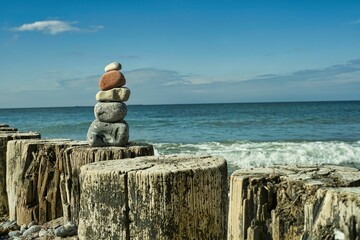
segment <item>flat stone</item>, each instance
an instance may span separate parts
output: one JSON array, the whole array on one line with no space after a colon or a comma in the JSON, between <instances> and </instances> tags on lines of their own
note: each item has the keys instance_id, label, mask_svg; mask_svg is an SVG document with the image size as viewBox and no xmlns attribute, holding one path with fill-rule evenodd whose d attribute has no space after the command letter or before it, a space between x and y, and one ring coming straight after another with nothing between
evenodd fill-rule
<instances>
[{"instance_id":1,"label":"flat stone","mask_svg":"<svg viewBox=\"0 0 360 240\"><path fill-rule=\"evenodd\" d=\"M19 237L21 234L22 233L18 230L14 231L12 231L8 233L8 235L10 238L15 237Z\"/></svg>"},{"instance_id":2,"label":"flat stone","mask_svg":"<svg viewBox=\"0 0 360 240\"><path fill-rule=\"evenodd\" d=\"M0 128L5 127L9 127L9 125L7 124L0 123Z\"/></svg>"},{"instance_id":3,"label":"flat stone","mask_svg":"<svg viewBox=\"0 0 360 240\"><path fill-rule=\"evenodd\" d=\"M29 235L33 234L40 231L42 228L42 226L40 225L34 225L32 226L23 233L22 236L25 237Z\"/></svg>"},{"instance_id":4,"label":"flat stone","mask_svg":"<svg viewBox=\"0 0 360 240\"><path fill-rule=\"evenodd\" d=\"M127 122L125 121L118 123L109 123L101 122L95 119L90 126L87 135L87 140L91 147L112 146L124 146L128 144L129 134L129 128Z\"/></svg>"},{"instance_id":5,"label":"flat stone","mask_svg":"<svg viewBox=\"0 0 360 240\"><path fill-rule=\"evenodd\" d=\"M106 101L113 102L124 102L128 100L130 96L130 89L129 89L125 87L120 87L122 88L114 88L110 90L104 91L99 91L96 95L96 100L102 102L108 102Z\"/></svg>"},{"instance_id":6,"label":"flat stone","mask_svg":"<svg viewBox=\"0 0 360 240\"><path fill-rule=\"evenodd\" d=\"M77 234L78 227L77 226L74 222L70 221L69 221L62 226L56 229L55 230L55 236L62 237L66 237L73 236Z\"/></svg>"},{"instance_id":7,"label":"flat stone","mask_svg":"<svg viewBox=\"0 0 360 240\"><path fill-rule=\"evenodd\" d=\"M104 68L105 73L106 72L113 70L119 70L117 71L121 70L122 67L120 63L118 62L113 62L109 64Z\"/></svg>"},{"instance_id":8,"label":"flat stone","mask_svg":"<svg viewBox=\"0 0 360 240\"><path fill-rule=\"evenodd\" d=\"M95 105L94 110L94 112L96 119L102 122L113 123L117 122L121 122L123 120L127 113L127 105L121 102L99 102Z\"/></svg>"},{"instance_id":9,"label":"flat stone","mask_svg":"<svg viewBox=\"0 0 360 240\"><path fill-rule=\"evenodd\" d=\"M40 237L46 237L48 235L48 231L44 229L42 229L41 231L40 229L39 236Z\"/></svg>"},{"instance_id":10,"label":"flat stone","mask_svg":"<svg viewBox=\"0 0 360 240\"><path fill-rule=\"evenodd\" d=\"M99 84L99 88L104 91L109 90L115 88L121 87L126 84L126 81L124 76L121 72L114 70L104 73L100 79Z\"/></svg>"},{"instance_id":11,"label":"flat stone","mask_svg":"<svg viewBox=\"0 0 360 240\"><path fill-rule=\"evenodd\" d=\"M64 223L64 218L62 217L61 217L51 220L50 221L43 224L43 227L47 229L52 228L56 228L60 226Z\"/></svg>"}]
</instances>

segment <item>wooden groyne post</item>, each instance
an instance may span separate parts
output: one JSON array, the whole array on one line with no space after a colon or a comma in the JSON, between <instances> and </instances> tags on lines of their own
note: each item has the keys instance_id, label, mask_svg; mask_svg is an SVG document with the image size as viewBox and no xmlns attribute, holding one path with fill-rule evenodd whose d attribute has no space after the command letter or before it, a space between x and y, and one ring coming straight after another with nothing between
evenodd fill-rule
<instances>
[{"instance_id":1,"label":"wooden groyne post","mask_svg":"<svg viewBox=\"0 0 360 240\"><path fill-rule=\"evenodd\" d=\"M237 170L231 175L228 233L228 239L245 239L249 240L260 239L334 239L335 235L340 235L344 238L336 239L358 239L360 235L360 170L353 168L341 166L325 165L321 166L293 166L277 166L269 168L258 168Z\"/></svg>"},{"instance_id":2,"label":"wooden groyne post","mask_svg":"<svg viewBox=\"0 0 360 240\"><path fill-rule=\"evenodd\" d=\"M221 158L206 156L171 156L143 157L132 159L100 162L86 165L81 168L80 179L81 187L79 228L78 233L80 239L226 239L227 171L226 161Z\"/></svg>"},{"instance_id":3,"label":"wooden groyne post","mask_svg":"<svg viewBox=\"0 0 360 240\"><path fill-rule=\"evenodd\" d=\"M13 140L8 142L6 163L7 167L6 177L10 220L16 220L18 224L27 224L34 220L41 224L54 219L64 216L66 220L70 220L77 221L80 194L78 180L78 170L83 164L94 162L108 160L115 158L123 158L147 155L153 155L153 149L151 145L130 145L127 147L114 147L92 148L85 142L62 139L48 139L46 140Z\"/></svg>"},{"instance_id":4,"label":"wooden groyne post","mask_svg":"<svg viewBox=\"0 0 360 240\"><path fill-rule=\"evenodd\" d=\"M0 214L7 214L8 212L8 199L6 189L6 161L7 143L12 140L17 139L39 139L41 134L37 133L20 133L16 130L14 130L15 128L10 128L8 125L4 124L0 124Z\"/></svg>"}]
</instances>

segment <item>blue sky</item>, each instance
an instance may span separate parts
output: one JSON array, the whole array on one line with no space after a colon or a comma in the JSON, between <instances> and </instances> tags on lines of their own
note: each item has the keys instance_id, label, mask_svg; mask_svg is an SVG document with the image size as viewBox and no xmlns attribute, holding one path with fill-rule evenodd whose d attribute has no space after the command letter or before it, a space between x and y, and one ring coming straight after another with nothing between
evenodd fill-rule
<instances>
[{"instance_id":1,"label":"blue sky","mask_svg":"<svg viewBox=\"0 0 360 240\"><path fill-rule=\"evenodd\" d=\"M315 1L211 1L180 1L173 0L155 1L84 1L50 1L1 0L0 5L0 108L94 105L99 79L108 63L118 61L122 63L127 86L133 91L128 104L163 104L186 103L240 102L304 101L319 100L360 100L360 1L333 0Z\"/></svg>"}]
</instances>

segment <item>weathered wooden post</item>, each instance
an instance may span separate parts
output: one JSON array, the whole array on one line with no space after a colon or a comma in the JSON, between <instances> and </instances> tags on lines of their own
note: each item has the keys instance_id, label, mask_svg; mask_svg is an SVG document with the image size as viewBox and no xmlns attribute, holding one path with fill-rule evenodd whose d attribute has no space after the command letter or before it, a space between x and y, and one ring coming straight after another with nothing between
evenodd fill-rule
<instances>
[{"instance_id":1,"label":"weathered wooden post","mask_svg":"<svg viewBox=\"0 0 360 240\"><path fill-rule=\"evenodd\" d=\"M64 165L62 169L60 184L64 216L64 220L78 222L80 206L80 188L79 179L80 167L86 164L100 161L118 159L133 158L141 156L154 156L154 151L153 146L148 144L135 143L131 143L125 147L98 147L80 146L67 148L64 153L65 157Z\"/></svg>"},{"instance_id":2,"label":"weathered wooden post","mask_svg":"<svg viewBox=\"0 0 360 240\"><path fill-rule=\"evenodd\" d=\"M360 187L348 187L344 188L322 188L317 191L314 197L315 201L310 202L305 205L305 224L304 229L312 239L329 239L337 233L338 237L334 239L344 239L355 240L360 238Z\"/></svg>"},{"instance_id":3,"label":"weathered wooden post","mask_svg":"<svg viewBox=\"0 0 360 240\"><path fill-rule=\"evenodd\" d=\"M221 158L206 156L179 156L171 155L156 157L143 157L119 161L108 161L85 165L81 168L80 179L81 186L79 228L79 239L226 239L227 171L226 161Z\"/></svg>"},{"instance_id":4,"label":"weathered wooden post","mask_svg":"<svg viewBox=\"0 0 360 240\"><path fill-rule=\"evenodd\" d=\"M59 217L65 216L65 220L77 221L78 211L79 188L78 179L78 169L85 163L107 160L114 158L134 157L138 154L153 154L153 147L148 145L140 146L91 148L87 142L75 141L63 139L51 139L49 140L17 140L9 141L7 151L7 189L9 201L9 214L11 220L16 220L18 224L27 224L33 220L41 224Z\"/></svg>"},{"instance_id":5,"label":"weathered wooden post","mask_svg":"<svg viewBox=\"0 0 360 240\"><path fill-rule=\"evenodd\" d=\"M14 130L15 131L0 131L0 214L7 214L8 212L8 199L6 189L6 161L7 143L12 140L17 139L39 139L41 134L37 133L19 133ZM2 124L0 124L0 129L8 128L8 125Z\"/></svg>"},{"instance_id":6,"label":"weathered wooden post","mask_svg":"<svg viewBox=\"0 0 360 240\"><path fill-rule=\"evenodd\" d=\"M282 166L277 166L269 168L239 169L232 174L230 184L230 193L228 235L228 239L301 239L309 237L313 239L332 239L335 229L342 229L345 233L344 226L350 222L351 216L355 215L355 222L359 223L360 195L360 170L353 168L337 166L325 165L321 166L302 167ZM332 198L342 195L345 203L343 207L339 205L341 201ZM358 223L353 230L347 232L359 232L360 228ZM345 186L347 190L338 190ZM340 222L338 218L344 218ZM345 205L350 206L346 209Z\"/></svg>"},{"instance_id":7,"label":"weathered wooden post","mask_svg":"<svg viewBox=\"0 0 360 240\"><path fill-rule=\"evenodd\" d=\"M8 142L7 155L7 190L9 201L9 214L10 220L16 220L20 225L29 223L35 221L41 224L48 221L62 216L63 214L60 193L60 175L62 171L62 162L64 158L64 150L69 147L84 144L85 142L74 141L61 139L54 139L52 140L14 140Z\"/></svg>"}]
</instances>

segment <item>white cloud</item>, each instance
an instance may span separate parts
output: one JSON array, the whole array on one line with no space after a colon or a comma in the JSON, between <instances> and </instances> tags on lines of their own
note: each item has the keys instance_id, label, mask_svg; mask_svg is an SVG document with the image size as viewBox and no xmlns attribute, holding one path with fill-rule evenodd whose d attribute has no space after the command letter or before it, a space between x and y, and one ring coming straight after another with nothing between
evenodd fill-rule
<instances>
[{"instance_id":1,"label":"white cloud","mask_svg":"<svg viewBox=\"0 0 360 240\"><path fill-rule=\"evenodd\" d=\"M87 29L81 29L73 25L77 22L68 22L57 20L47 20L45 21L37 21L32 23L24 24L18 27L13 28L12 30L17 31L23 32L24 31L35 31L42 32L46 34L54 35L66 32L73 31L97 32L99 30L103 28L104 27L99 25L97 26L91 26Z\"/></svg>"},{"instance_id":2,"label":"white cloud","mask_svg":"<svg viewBox=\"0 0 360 240\"><path fill-rule=\"evenodd\" d=\"M222 80L215 79L211 77L192 74L187 73L187 74L182 73L172 70L168 70L152 68L141 68L130 71L126 72L126 76L130 79L134 79L135 83L142 84L148 82L156 83L159 86L167 86L188 85L197 85L210 84L215 82L219 82Z\"/></svg>"},{"instance_id":3,"label":"white cloud","mask_svg":"<svg viewBox=\"0 0 360 240\"><path fill-rule=\"evenodd\" d=\"M347 23L350 24L360 24L360 19L355 20Z\"/></svg>"}]
</instances>

